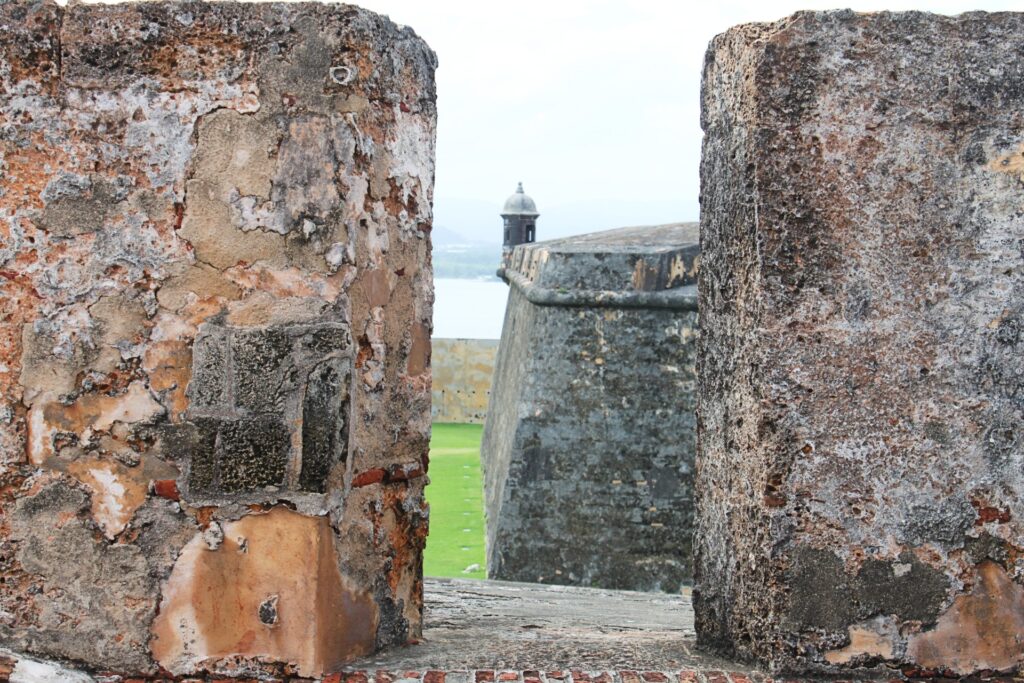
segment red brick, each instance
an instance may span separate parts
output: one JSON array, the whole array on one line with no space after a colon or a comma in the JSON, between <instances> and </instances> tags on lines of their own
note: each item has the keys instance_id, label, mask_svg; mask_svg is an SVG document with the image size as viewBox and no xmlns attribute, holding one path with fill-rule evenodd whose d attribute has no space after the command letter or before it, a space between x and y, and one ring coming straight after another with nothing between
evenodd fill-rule
<instances>
[{"instance_id":1,"label":"red brick","mask_svg":"<svg viewBox=\"0 0 1024 683\"><path fill-rule=\"evenodd\" d=\"M519 672L506 672L508 671L498 674L497 679L499 681L519 681Z\"/></svg>"},{"instance_id":2,"label":"red brick","mask_svg":"<svg viewBox=\"0 0 1024 683\"><path fill-rule=\"evenodd\" d=\"M375 468L363 472L355 476L352 482L352 487L357 488L381 482L385 479L386 470L382 468ZM443 674L443 672L434 672L439 673Z\"/></svg>"},{"instance_id":3,"label":"red brick","mask_svg":"<svg viewBox=\"0 0 1024 683\"><path fill-rule=\"evenodd\" d=\"M423 679L423 683L444 683L445 679L445 673L442 671L427 671L424 675Z\"/></svg>"},{"instance_id":4,"label":"red brick","mask_svg":"<svg viewBox=\"0 0 1024 683\"><path fill-rule=\"evenodd\" d=\"M476 683L493 683L495 680L495 672L491 670L480 670L475 672L475 679Z\"/></svg>"},{"instance_id":5,"label":"red brick","mask_svg":"<svg viewBox=\"0 0 1024 683\"><path fill-rule=\"evenodd\" d=\"M642 680L638 672L634 671L620 671L619 673L623 683L642 683Z\"/></svg>"},{"instance_id":6,"label":"red brick","mask_svg":"<svg viewBox=\"0 0 1024 683\"><path fill-rule=\"evenodd\" d=\"M641 675L644 681L648 683L668 683L669 679L664 673L651 671L647 672L643 672Z\"/></svg>"},{"instance_id":7,"label":"red brick","mask_svg":"<svg viewBox=\"0 0 1024 683\"><path fill-rule=\"evenodd\" d=\"M392 482L405 481L423 476L425 472L421 463L411 463L407 464L396 464L389 467L387 474L387 481Z\"/></svg>"},{"instance_id":8,"label":"red brick","mask_svg":"<svg viewBox=\"0 0 1024 683\"><path fill-rule=\"evenodd\" d=\"M172 479L165 480L153 480L153 491L155 495L174 501L180 501L180 496L176 481Z\"/></svg>"},{"instance_id":9,"label":"red brick","mask_svg":"<svg viewBox=\"0 0 1024 683\"><path fill-rule=\"evenodd\" d=\"M696 683L700 681L697 671L693 670L684 670L679 672L679 683Z\"/></svg>"}]
</instances>

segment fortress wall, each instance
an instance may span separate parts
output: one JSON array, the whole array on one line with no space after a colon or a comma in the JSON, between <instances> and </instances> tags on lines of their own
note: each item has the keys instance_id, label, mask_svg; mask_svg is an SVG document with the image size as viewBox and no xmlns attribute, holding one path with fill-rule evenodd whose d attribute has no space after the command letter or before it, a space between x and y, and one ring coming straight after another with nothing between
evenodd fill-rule
<instances>
[{"instance_id":1,"label":"fortress wall","mask_svg":"<svg viewBox=\"0 0 1024 683\"><path fill-rule=\"evenodd\" d=\"M848 12L799 13L776 23L739 26L713 39L704 71L700 310L695 611L699 642L736 655L758 658L775 672L848 673L850 669L900 667L919 676L1014 670L1024 664L1024 407L1022 402L1024 283L1024 173L1024 15L971 13L952 18L919 13L856 14Z\"/></svg>"},{"instance_id":2,"label":"fortress wall","mask_svg":"<svg viewBox=\"0 0 1024 683\"><path fill-rule=\"evenodd\" d=\"M511 286L482 443L489 576L500 579L676 592L691 575L692 469L694 450L694 369L697 320L693 283L697 246L696 225L673 225L612 231L516 247L505 275Z\"/></svg>"},{"instance_id":3,"label":"fortress wall","mask_svg":"<svg viewBox=\"0 0 1024 683\"><path fill-rule=\"evenodd\" d=\"M411 30L350 5L149 2L145 4L95 5L0 2L0 450L0 641L5 649L112 673L315 676L363 653L417 639L421 628L421 556L427 524L422 492L429 434L431 289L430 242L435 117L434 54Z\"/></svg>"},{"instance_id":4,"label":"fortress wall","mask_svg":"<svg viewBox=\"0 0 1024 683\"><path fill-rule=\"evenodd\" d=\"M433 338L432 343L432 421L443 423L466 423L481 424L485 420L498 347L498 340L476 339L445 339Z\"/></svg>"}]
</instances>

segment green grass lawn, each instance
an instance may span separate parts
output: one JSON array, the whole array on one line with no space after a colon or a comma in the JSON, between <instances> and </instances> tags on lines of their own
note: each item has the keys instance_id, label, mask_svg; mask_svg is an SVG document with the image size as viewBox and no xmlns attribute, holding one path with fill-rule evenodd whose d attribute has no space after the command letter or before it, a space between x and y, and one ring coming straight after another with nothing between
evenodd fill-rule
<instances>
[{"instance_id":1,"label":"green grass lawn","mask_svg":"<svg viewBox=\"0 0 1024 683\"><path fill-rule=\"evenodd\" d=\"M432 431L429 472L430 482L426 490L427 501L430 505L430 524L424 560L425 576L444 577L485 578L484 522L480 462L480 446L483 425L435 423ZM463 572L466 568L474 564L479 566L477 571Z\"/></svg>"}]
</instances>

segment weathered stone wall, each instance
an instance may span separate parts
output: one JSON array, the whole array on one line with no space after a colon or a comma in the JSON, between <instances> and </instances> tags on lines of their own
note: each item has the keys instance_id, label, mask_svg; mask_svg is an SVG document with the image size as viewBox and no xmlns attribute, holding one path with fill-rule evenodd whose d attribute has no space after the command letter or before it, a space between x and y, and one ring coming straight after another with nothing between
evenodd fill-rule
<instances>
[{"instance_id":1,"label":"weathered stone wall","mask_svg":"<svg viewBox=\"0 0 1024 683\"><path fill-rule=\"evenodd\" d=\"M696 224L618 230L516 247L505 275L511 287L482 444L489 576L502 579L676 592L691 575L692 469L694 453L694 361L697 318L694 282L697 253Z\"/></svg>"},{"instance_id":2,"label":"weathered stone wall","mask_svg":"<svg viewBox=\"0 0 1024 683\"><path fill-rule=\"evenodd\" d=\"M433 338L431 357L432 390L432 418L434 422L480 424L484 422L489 398L498 346L498 340L476 339L443 339Z\"/></svg>"},{"instance_id":3,"label":"weathered stone wall","mask_svg":"<svg viewBox=\"0 0 1024 683\"><path fill-rule=\"evenodd\" d=\"M351 5L152 3L60 7L50 2L0 2L0 643L8 649L106 671L318 674L360 654L418 637L421 620L421 552L427 526L422 491L429 430L430 230L435 118L434 55L413 32Z\"/></svg>"},{"instance_id":4,"label":"weathered stone wall","mask_svg":"<svg viewBox=\"0 0 1024 683\"><path fill-rule=\"evenodd\" d=\"M713 39L704 71L699 371L699 440L695 610L701 643L765 661L774 671L836 671L880 665L959 674L1020 669L1024 659L1024 439L1023 431L1024 195L1024 15L972 13L950 18L918 13L834 13L801 13L778 23L740 26Z\"/></svg>"}]
</instances>

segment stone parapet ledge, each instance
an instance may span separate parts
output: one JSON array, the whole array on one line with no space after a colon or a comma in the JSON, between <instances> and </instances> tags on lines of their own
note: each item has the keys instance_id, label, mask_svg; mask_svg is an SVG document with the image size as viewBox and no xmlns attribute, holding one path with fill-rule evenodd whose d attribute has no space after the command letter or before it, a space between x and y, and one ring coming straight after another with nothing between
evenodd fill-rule
<instances>
[{"instance_id":1,"label":"stone parapet ledge","mask_svg":"<svg viewBox=\"0 0 1024 683\"><path fill-rule=\"evenodd\" d=\"M500 267L496 274L523 294L527 301L534 305L545 306L610 308L631 308L672 309L697 311L697 290L695 285L660 291L638 291L630 292L584 289L575 290L561 289L554 289L537 285L530 279L518 271Z\"/></svg>"},{"instance_id":2,"label":"stone parapet ledge","mask_svg":"<svg viewBox=\"0 0 1024 683\"><path fill-rule=\"evenodd\" d=\"M696 278L699 256L697 225L693 222L653 226L631 227L521 245L505 251L497 275L522 293L530 303L541 306L624 308L662 308L684 310L697 310Z\"/></svg>"}]
</instances>

